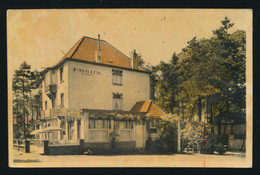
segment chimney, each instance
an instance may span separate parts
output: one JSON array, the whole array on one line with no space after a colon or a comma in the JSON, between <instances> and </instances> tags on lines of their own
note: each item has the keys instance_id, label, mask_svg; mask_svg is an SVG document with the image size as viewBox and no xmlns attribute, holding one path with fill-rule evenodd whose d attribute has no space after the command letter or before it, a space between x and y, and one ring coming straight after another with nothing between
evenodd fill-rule
<instances>
[{"instance_id":1,"label":"chimney","mask_svg":"<svg viewBox=\"0 0 260 175\"><path fill-rule=\"evenodd\" d=\"M97 49L99 52L100 50L100 34L98 34Z\"/></svg>"},{"instance_id":2,"label":"chimney","mask_svg":"<svg viewBox=\"0 0 260 175\"><path fill-rule=\"evenodd\" d=\"M131 61L131 65L132 69L137 69L138 67L138 63L136 51L134 49L133 56Z\"/></svg>"},{"instance_id":3,"label":"chimney","mask_svg":"<svg viewBox=\"0 0 260 175\"><path fill-rule=\"evenodd\" d=\"M95 55L95 61L98 63L102 63L102 55L100 47L100 34L98 34L97 47L97 49Z\"/></svg>"}]
</instances>

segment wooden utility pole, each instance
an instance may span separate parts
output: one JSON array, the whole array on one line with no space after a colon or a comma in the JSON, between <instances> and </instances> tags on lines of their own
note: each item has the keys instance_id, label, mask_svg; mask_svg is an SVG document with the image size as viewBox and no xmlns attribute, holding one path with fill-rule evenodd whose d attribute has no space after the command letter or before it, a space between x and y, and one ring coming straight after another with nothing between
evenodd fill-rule
<instances>
[{"instance_id":1,"label":"wooden utility pole","mask_svg":"<svg viewBox=\"0 0 260 175\"><path fill-rule=\"evenodd\" d=\"M178 130L178 143L177 152L181 153L179 152L183 151L181 149L181 131L180 122L182 121L178 120L178 128L177 126Z\"/></svg>"}]
</instances>

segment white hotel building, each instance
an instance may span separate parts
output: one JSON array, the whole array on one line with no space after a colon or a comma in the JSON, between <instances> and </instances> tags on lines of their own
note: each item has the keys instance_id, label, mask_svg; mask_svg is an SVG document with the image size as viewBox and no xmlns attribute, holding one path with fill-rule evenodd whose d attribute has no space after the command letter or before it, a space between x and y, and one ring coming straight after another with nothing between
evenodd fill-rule
<instances>
[{"instance_id":1,"label":"white hotel building","mask_svg":"<svg viewBox=\"0 0 260 175\"><path fill-rule=\"evenodd\" d=\"M92 148L109 149L111 146L112 132L116 131L117 146L126 149L144 148L147 138L155 139L159 135L159 131L156 126L158 119L167 114L150 100L150 73L137 66L137 60L135 50L132 60L104 40L96 39L84 36L80 39L58 63L53 67L49 67L43 71L43 79L41 83L43 111L39 120L35 121L35 130L31 133L37 140L48 140L54 142L68 144L78 143L79 139L84 139L84 145L85 149ZM137 119L145 116L150 116L150 121Z\"/></svg>"}]
</instances>

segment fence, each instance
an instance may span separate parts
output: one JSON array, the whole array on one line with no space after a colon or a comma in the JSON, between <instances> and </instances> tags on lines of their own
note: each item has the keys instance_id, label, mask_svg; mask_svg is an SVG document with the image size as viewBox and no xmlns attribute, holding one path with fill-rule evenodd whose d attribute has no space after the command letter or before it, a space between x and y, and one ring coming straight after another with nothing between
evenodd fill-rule
<instances>
[{"instance_id":1,"label":"fence","mask_svg":"<svg viewBox=\"0 0 260 175\"><path fill-rule=\"evenodd\" d=\"M43 141L44 145L44 155L77 155L84 154L84 141L82 138L79 145L63 145L51 146L50 147L48 139Z\"/></svg>"},{"instance_id":2,"label":"fence","mask_svg":"<svg viewBox=\"0 0 260 175\"><path fill-rule=\"evenodd\" d=\"M24 153L29 153L30 151L30 142L29 140L15 139L13 141L13 148L19 151L26 152Z\"/></svg>"}]
</instances>

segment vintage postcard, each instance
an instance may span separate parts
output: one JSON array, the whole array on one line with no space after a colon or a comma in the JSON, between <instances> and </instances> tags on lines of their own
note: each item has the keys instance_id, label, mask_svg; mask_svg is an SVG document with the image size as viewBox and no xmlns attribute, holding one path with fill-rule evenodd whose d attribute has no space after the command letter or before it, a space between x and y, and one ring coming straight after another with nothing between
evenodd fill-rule
<instances>
[{"instance_id":1,"label":"vintage postcard","mask_svg":"<svg viewBox=\"0 0 260 175\"><path fill-rule=\"evenodd\" d=\"M9 167L179 167L252 167L252 128L253 124L252 77L252 9L44 9L30 10L7 10L8 93Z\"/></svg>"}]
</instances>

